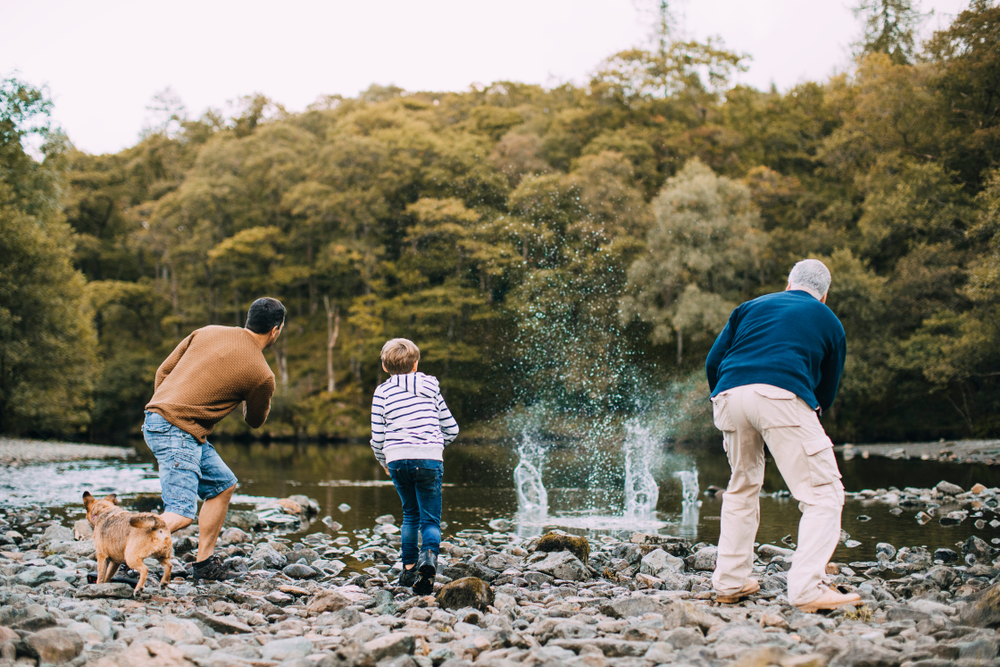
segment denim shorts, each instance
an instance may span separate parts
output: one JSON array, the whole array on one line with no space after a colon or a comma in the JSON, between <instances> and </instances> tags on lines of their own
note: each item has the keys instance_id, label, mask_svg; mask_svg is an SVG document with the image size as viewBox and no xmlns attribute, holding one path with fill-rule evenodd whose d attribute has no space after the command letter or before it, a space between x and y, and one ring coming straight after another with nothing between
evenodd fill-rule
<instances>
[{"instance_id":1,"label":"denim shorts","mask_svg":"<svg viewBox=\"0 0 1000 667\"><path fill-rule=\"evenodd\" d=\"M196 518L198 498L205 500L215 497L236 484L238 480L209 442L201 443L192 435L170 423L158 413L147 411L142 430L144 438L157 460L161 486L161 492L165 510L192 519Z\"/></svg>"}]
</instances>

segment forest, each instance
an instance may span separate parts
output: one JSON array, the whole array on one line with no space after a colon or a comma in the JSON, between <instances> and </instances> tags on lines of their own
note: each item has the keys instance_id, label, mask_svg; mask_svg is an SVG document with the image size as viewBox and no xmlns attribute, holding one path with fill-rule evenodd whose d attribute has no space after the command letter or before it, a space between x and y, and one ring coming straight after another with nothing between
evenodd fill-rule
<instances>
[{"instance_id":1,"label":"forest","mask_svg":"<svg viewBox=\"0 0 1000 667\"><path fill-rule=\"evenodd\" d=\"M249 303L263 295L280 298L289 310L284 333L267 355L278 381L271 416L259 432L230 417L217 430L235 437L366 439L372 390L385 378L377 355L386 338L409 337L422 348L421 370L436 375L466 437L492 437L541 403L583 422L660 400L685 413L668 437L693 443L712 436L703 366L709 347L736 304L782 288L790 267L805 256L824 260L834 275L828 303L848 331L848 358L838 400L822 421L835 442L1000 437L1000 9L990 0L975 0L947 27L915 46L911 4L900 0L882 0L862 21L864 36L852 70L782 92L732 84L746 60L720 42L662 39L656 44L615 54L596 66L589 84L550 87L502 81L457 92L428 92L373 85L355 98L328 95L296 114L262 94L247 95L232 115L211 110L196 119L167 91L155 100L159 119L135 145L113 155L81 153L49 119L49 94L12 75L0 85L0 433L108 441L137 435L157 366L184 336L205 324L243 325Z\"/></svg>"}]
</instances>

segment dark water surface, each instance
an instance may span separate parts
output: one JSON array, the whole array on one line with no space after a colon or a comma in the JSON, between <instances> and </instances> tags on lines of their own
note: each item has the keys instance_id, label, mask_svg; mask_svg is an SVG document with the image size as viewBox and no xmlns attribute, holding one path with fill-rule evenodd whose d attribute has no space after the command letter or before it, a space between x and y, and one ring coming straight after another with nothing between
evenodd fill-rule
<instances>
[{"instance_id":1,"label":"dark water surface","mask_svg":"<svg viewBox=\"0 0 1000 667\"><path fill-rule=\"evenodd\" d=\"M623 519L623 471L615 469L608 456L595 457L602 469L595 470L594 457L565 445L550 452L542 476L549 494L548 520L532 524L519 523L514 530L523 535L538 534L545 526L561 527L573 533L612 534L635 527L686 536L693 541L718 542L721 499L704 493L710 485L725 487L730 472L722 448L660 453L653 471L661 489L653 523L638 527ZM400 501L392 485L375 461L368 445L268 444L221 443L215 446L241 482L234 506L248 508L261 499L303 494L318 501L322 512L307 528L289 538L327 529L319 519L327 515L343 525L345 531L373 527L375 518L388 513L401 520ZM77 500L83 492L131 494L159 491L154 460L142 441L135 443L137 455L124 462L83 462L39 465L16 469L0 469L0 503L47 505L68 518L83 516ZM518 501L512 477L519 456L511 444L463 444L446 449L443 500L444 535L467 529L488 529L489 520L500 518L518 521ZM973 516L957 526L943 527L936 519L921 527L915 519L916 509L906 509L898 517L890 513L890 507L879 502L847 500L842 527L861 545L850 549L841 544L834 559L843 562L873 560L876 543L886 541L898 546L955 547L974 533L987 541L1000 537L1000 530L989 527L977 531ZM872 457L839 462L847 491L896 487L928 488L945 479L967 489L977 482L990 487L1000 486L1000 467ZM794 499L763 497L758 542L781 544L783 538L794 542L800 515ZM683 514L681 485L672 472L695 469L699 472L701 507ZM785 489L774 463L769 460L764 491L772 493ZM986 522L994 518L993 512L985 512ZM345 502L350 510L338 509Z\"/></svg>"}]
</instances>

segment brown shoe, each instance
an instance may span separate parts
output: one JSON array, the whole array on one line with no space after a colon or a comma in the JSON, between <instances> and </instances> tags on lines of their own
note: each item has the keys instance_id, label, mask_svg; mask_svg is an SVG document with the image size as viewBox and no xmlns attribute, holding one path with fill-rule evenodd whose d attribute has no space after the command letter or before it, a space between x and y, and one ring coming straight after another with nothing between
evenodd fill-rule
<instances>
[{"instance_id":1,"label":"brown shoe","mask_svg":"<svg viewBox=\"0 0 1000 667\"><path fill-rule=\"evenodd\" d=\"M831 610L849 604L853 604L860 601L860 595L855 593L843 594L833 589L828 589L816 599L811 602L801 605L794 605L801 611L808 613L813 613L820 610Z\"/></svg>"},{"instance_id":2,"label":"brown shoe","mask_svg":"<svg viewBox=\"0 0 1000 667\"><path fill-rule=\"evenodd\" d=\"M759 582L753 578L748 578L746 583L738 592L731 594L716 593L716 602L726 604L731 604L739 602L742 599L760 590Z\"/></svg>"}]
</instances>

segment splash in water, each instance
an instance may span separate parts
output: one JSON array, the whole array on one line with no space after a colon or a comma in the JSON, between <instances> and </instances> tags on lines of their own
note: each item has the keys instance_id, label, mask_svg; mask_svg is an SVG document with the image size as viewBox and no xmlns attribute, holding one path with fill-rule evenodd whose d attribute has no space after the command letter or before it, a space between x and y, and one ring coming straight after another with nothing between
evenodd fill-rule
<instances>
[{"instance_id":1,"label":"splash in water","mask_svg":"<svg viewBox=\"0 0 1000 667\"><path fill-rule=\"evenodd\" d=\"M700 491L697 470L688 470L675 472L674 476L682 482L682 512L679 532L681 537L696 537L698 531L699 513L701 502L698 497Z\"/></svg>"},{"instance_id":2,"label":"splash in water","mask_svg":"<svg viewBox=\"0 0 1000 667\"><path fill-rule=\"evenodd\" d=\"M548 515L548 494L542 481L541 470L544 459L544 452L535 438L525 434L518 449L520 461L514 471L514 477L518 501L518 514L516 522L520 530L527 530L533 534L540 534L541 527Z\"/></svg>"},{"instance_id":3,"label":"splash in water","mask_svg":"<svg viewBox=\"0 0 1000 667\"><path fill-rule=\"evenodd\" d=\"M655 511L659 495L659 487L651 472L653 466L658 444L649 425L639 423L638 419L632 419L627 425L625 444L625 516L634 519L650 519Z\"/></svg>"}]
</instances>

